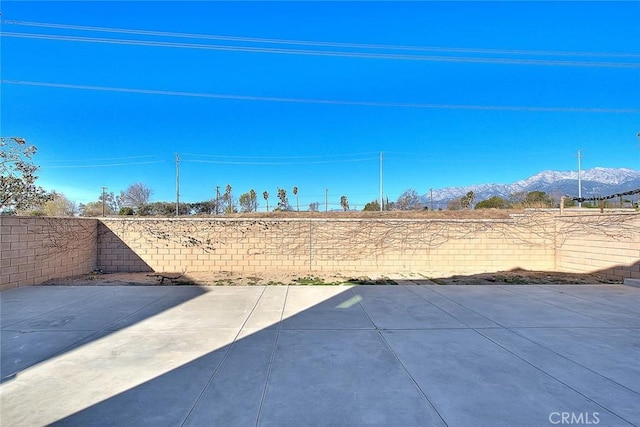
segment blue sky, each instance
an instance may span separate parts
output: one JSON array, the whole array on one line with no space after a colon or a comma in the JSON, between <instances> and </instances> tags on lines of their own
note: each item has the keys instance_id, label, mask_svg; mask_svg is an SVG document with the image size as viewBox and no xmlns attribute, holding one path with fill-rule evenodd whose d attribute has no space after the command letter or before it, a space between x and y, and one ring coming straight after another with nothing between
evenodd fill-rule
<instances>
[{"instance_id":1,"label":"blue sky","mask_svg":"<svg viewBox=\"0 0 640 427\"><path fill-rule=\"evenodd\" d=\"M21 136L39 147L40 183L78 202L97 200L103 186L116 193L139 181L154 189L152 200L175 201L175 153L180 155L181 201L199 201L214 198L216 186L231 185L236 196L251 189L269 192L274 206L278 188L299 188L301 210L313 202L323 203L327 188L331 207L339 207L340 195L346 195L352 207L362 208L366 202L379 198L380 155L383 151L384 195L393 201L409 187L424 195L432 188L488 183L509 183L545 170L576 170L576 150L583 149L582 167L640 167L640 150L636 136L640 129L640 33L637 26L640 2L281 2L2 2L2 136ZM176 34L238 37L244 40L181 37ZM233 50L219 50L196 45L233 46ZM114 39L119 43L98 43L96 39ZM128 31L97 31L95 27ZM147 30L155 34L141 34L130 30Z\"/></svg>"}]
</instances>

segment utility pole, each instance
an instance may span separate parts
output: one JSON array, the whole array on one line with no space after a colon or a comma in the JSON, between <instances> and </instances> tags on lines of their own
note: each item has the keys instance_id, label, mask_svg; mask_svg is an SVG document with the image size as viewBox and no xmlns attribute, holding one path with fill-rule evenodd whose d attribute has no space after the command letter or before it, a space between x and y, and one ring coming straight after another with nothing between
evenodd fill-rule
<instances>
[{"instance_id":1,"label":"utility pole","mask_svg":"<svg viewBox=\"0 0 640 427\"><path fill-rule=\"evenodd\" d=\"M325 212L328 212L328 188L325 188Z\"/></svg>"},{"instance_id":2,"label":"utility pole","mask_svg":"<svg viewBox=\"0 0 640 427\"><path fill-rule=\"evenodd\" d=\"M640 132L638 132L636 136L638 139L638 146L640 149ZM637 207L640 207L640 194L638 194L637 197ZM631 197L631 201L632 207L633 207L632 195Z\"/></svg>"},{"instance_id":3,"label":"utility pole","mask_svg":"<svg viewBox=\"0 0 640 427\"><path fill-rule=\"evenodd\" d=\"M431 187L430 192L430 208L432 212L433 210L433 190Z\"/></svg>"},{"instance_id":4,"label":"utility pole","mask_svg":"<svg viewBox=\"0 0 640 427\"><path fill-rule=\"evenodd\" d=\"M640 149L640 132L638 132L636 136L637 136L638 140L638 146Z\"/></svg>"},{"instance_id":5,"label":"utility pole","mask_svg":"<svg viewBox=\"0 0 640 427\"><path fill-rule=\"evenodd\" d=\"M102 216L105 217L105 213L106 195L106 191L108 187L103 186L102 189Z\"/></svg>"},{"instance_id":6,"label":"utility pole","mask_svg":"<svg viewBox=\"0 0 640 427\"><path fill-rule=\"evenodd\" d=\"M176 170L176 211L175 215L179 217L179 201L180 187L179 166L180 158L178 153L175 154Z\"/></svg>"},{"instance_id":7,"label":"utility pole","mask_svg":"<svg viewBox=\"0 0 640 427\"><path fill-rule=\"evenodd\" d=\"M216 191L215 210L215 214L218 215L219 213L219 205L220 191L220 187L218 186L216 186Z\"/></svg>"},{"instance_id":8,"label":"utility pole","mask_svg":"<svg viewBox=\"0 0 640 427\"><path fill-rule=\"evenodd\" d=\"M383 152L380 152L380 202L380 211L384 210L383 209Z\"/></svg>"},{"instance_id":9,"label":"utility pole","mask_svg":"<svg viewBox=\"0 0 640 427\"><path fill-rule=\"evenodd\" d=\"M582 158L581 151L583 150L578 150L577 152L578 166L578 198L581 199L582 197L581 175L581 156ZM582 208L582 203L580 200L578 203L578 207Z\"/></svg>"}]
</instances>

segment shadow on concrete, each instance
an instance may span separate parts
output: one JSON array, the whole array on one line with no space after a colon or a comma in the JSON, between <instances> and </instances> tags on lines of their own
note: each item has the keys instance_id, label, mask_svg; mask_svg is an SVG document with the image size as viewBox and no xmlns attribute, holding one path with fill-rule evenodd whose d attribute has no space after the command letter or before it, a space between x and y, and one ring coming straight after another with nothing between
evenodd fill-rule
<instances>
[{"instance_id":1,"label":"shadow on concrete","mask_svg":"<svg viewBox=\"0 0 640 427\"><path fill-rule=\"evenodd\" d=\"M443 425L442 420L404 371L377 330L376 326L360 306L362 289L331 287L336 290L331 297L289 316L285 312L282 320L251 330L234 341L152 379L88 407L54 423L59 426L94 425L98 419L106 425L256 425L276 421L276 425L360 425L366 418L387 425ZM375 293L374 286L364 286Z\"/></svg>"},{"instance_id":2,"label":"shadow on concrete","mask_svg":"<svg viewBox=\"0 0 640 427\"><path fill-rule=\"evenodd\" d=\"M465 425L530 426L545 425L554 411L597 414L603 425L628 425L637 422L638 371L633 350L639 344L640 321L635 310L636 289L620 286L592 287L589 295L572 295L543 287L529 287L534 293L508 291L505 287L406 286L298 287L213 288L209 294L199 287L170 287L150 290L175 289L174 299L191 298L184 307L159 299L109 325L117 333L104 342L86 341L94 349L42 369L40 373L30 372L30 381L49 382L44 387L36 382L20 391L38 404L43 391L60 390L47 404L63 406L57 419L49 420L54 425L239 425ZM250 312L229 307L224 295L252 295L254 305ZM59 368L82 373L73 381L58 376ZM208 315L198 316L198 309L220 314L214 323L207 323ZM129 287L117 288L125 297ZM179 359L187 351L190 357Z\"/></svg>"},{"instance_id":3,"label":"shadow on concrete","mask_svg":"<svg viewBox=\"0 0 640 427\"><path fill-rule=\"evenodd\" d=\"M141 295L138 291L144 287L132 286L124 289L108 286L100 287L99 295L95 295L96 287L47 286L52 290L45 302L38 294L38 286L2 292L2 338L1 343L2 359L0 363L0 383L11 380L22 371L30 367L66 353L172 308L203 294L207 291L199 286L183 287L162 287L163 291ZM55 339L49 339L53 333ZM138 314L131 316L132 311ZM15 297L18 290L20 295Z\"/></svg>"}]
</instances>

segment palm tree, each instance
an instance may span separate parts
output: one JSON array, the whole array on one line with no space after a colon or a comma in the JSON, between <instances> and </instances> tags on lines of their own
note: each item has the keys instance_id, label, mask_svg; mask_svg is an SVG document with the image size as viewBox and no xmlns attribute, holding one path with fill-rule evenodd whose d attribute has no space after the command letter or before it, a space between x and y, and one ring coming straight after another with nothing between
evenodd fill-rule
<instances>
[{"instance_id":1,"label":"palm tree","mask_svg":"<svg viewBox=\"0 0 640 427\"><path fill-rule=\"evenodd\" d=\"M285 211L289 210L289 205L287 196L286 191L285 189L278 188L277 195L279 200L277 210L281 211Z\"/></svg>"},{"instance_id":2,"label":"palm tree","mask_svg":"<svg viewBox=\"0 0 640 427\"><path fill-rule=\"evenodd\" d=\"M475 193L474 195L473 191L469 191L466 195L461 198L461 204L463 209L472 209L475 198Z\"/></svg>"},{"instance_id":3,"label":"palm tree","mask_svg":"<svg viewBox=\"0 0 640 427\"><path fill-rule=\"evenodd\" d=\"M298 191L298 187L296 186L294 186L292 190L293 193L296 198L296 203L297 211L299 211Z\"/></svg>"},{"instance_id":4,"label":"palm tree","mask_svg":"<svg viewBox=\"0 0 640 427\"><path fill-rule=\"evenodd\" d=\"M346 211L349 209L349 205L348 201L347 196L343 195L342 197L341 195L340 203L344 211Z\"/></svg>"}]
</instances>

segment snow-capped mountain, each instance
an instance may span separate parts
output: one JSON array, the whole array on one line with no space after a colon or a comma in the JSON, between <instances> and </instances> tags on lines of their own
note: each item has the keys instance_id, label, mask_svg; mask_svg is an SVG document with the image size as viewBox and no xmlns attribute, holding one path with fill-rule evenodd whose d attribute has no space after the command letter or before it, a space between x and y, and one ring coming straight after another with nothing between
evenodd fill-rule
<instances>
[{"instance_id":1,"label":"snow-capped mountain","mask_svg":"<svg viewBox=\"0 0 640 427\"><path fill-rule=\"evenodd\" d=\"M433 190L433 200L434 208L445 208L447 203L451 200L466 195L470 190L474 193L476 202L495 196L507 198L511 195L519 192L542 191L550 195L559 197L563 195L578 197L578 171L543 171L531 177L509 184L485 184L462 187L451 187ZM636 170L624 168L605 168L597 167L595 168L581 171L582 197L606 196L612 194L633 190L640 188L640 170ZM430 203L430 194L428 193L421 197L427 207Z\"/></svg>"}]
</instances>

